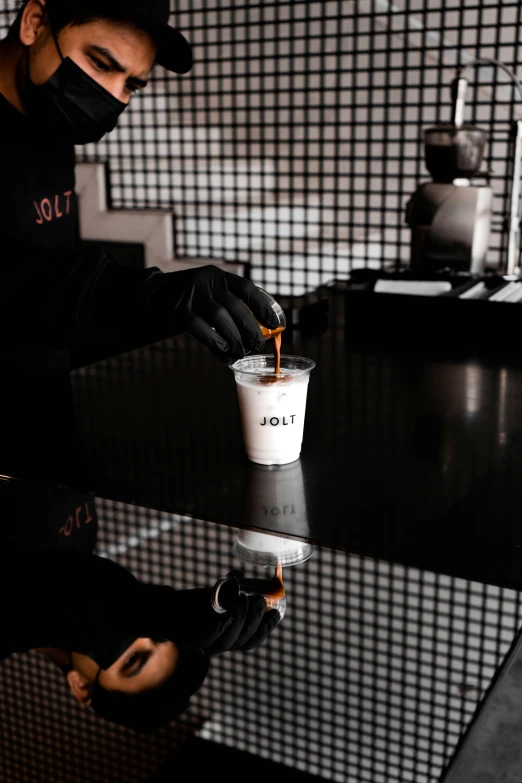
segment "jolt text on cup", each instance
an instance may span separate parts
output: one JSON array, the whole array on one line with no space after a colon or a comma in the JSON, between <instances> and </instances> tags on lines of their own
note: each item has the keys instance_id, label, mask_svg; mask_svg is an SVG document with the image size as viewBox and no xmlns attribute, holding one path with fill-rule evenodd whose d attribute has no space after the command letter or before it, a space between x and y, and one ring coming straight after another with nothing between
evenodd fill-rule
<instances>
[{"instance_id":1,"label":"jolt text on cup","mask_svg":"<svg viewBox=\"0 0 522 783\"><path fill-rule=\"evenodd\" d=\"M266 426L268 422L272 426L277 426L281 424L282 426L286 426L290 424L294 424L294 419L297 415L296 414L288 416L291 421L286 421L287 417L283 416L281 422L281 419L277 417L272 417L267 421L266 415L263 420L260 424L262 426Z\"/></svg>"}]
</instances>

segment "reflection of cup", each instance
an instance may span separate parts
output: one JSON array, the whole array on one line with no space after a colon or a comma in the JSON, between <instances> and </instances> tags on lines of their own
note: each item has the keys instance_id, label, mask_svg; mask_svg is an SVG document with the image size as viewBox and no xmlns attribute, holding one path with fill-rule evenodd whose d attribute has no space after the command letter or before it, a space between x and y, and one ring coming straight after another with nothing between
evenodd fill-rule
<instances>
[{"instance_id":1,"label":"reflection of cup","mask_svg":"<svg viewBox=\"0 0 522 783\"><path fill-rule=\"evenodd\" d=\"M310 372L316 366L312 360L294 356L281 355L281 375L275 375L275 356L256 355L242 359L234 363L231 367L234 372L237 386L244 441L247 457L254 462L266 465L291 463L299 458L303 435L307 391Z\"/></svg>"},{"instance_id":2,"label":"reflection of cup","mask_svg":"<svg viewBox=\"0 0 522 783\"><path fill-rule=\"evenodd\" d=\"M241 530L232 548L233 554L242 561L267 566L280 564L286 567L304 562L311 557L313 550L311 545L302 541L246 530Z\"/></svg>"},{"instance_id":3,"label":"reflection of cup","mask_svg":"<svg viewBox=\"0 0 522 783\"><path fill-rule=\"evenodd\" d=\"M247 471L242 512L245 523L252 527L271 530L276 533L280 531L286 534L306 536L308 531L306 504L301 460L285 465L250 465Z\"/></svg>"}]
</instances>

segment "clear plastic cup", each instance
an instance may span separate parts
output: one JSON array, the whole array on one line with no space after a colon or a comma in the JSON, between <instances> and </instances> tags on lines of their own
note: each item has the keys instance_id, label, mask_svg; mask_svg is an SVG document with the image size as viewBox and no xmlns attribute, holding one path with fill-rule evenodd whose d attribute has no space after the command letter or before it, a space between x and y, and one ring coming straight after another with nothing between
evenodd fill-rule
<instances>
[{"instance_id":1,"label":"clear plastic cup","mask_svg":"<svg viewBox=\"0 0 522 783\"><path fill-rule=\"evenodd\" d=\"M274 329L270 329L258 322L261 331L265 340L267 340L284 331L287 325L286 317L282 308L274 298L263 289L259 289L270 299L272 309L278 320L279 325Z\"/></svg>"},{"instance_id":2,"label":"clear plastic cup","mask_svg":"<svg viewBox=\"0 0 522 783\"><path fill-rule=\"evenodd\" d=\"M248 459L255 463L267 465L279 465L293 462L299 458L302 444L306 406L307 391L310 373L316 363L304 357L281 355L281 374L275 375L275 356L255 355L246 357L231 365L236 380L245 449Z\"/></svg>"},{"instance_id":3,"label":"clear plastic cup","mask_svg":"<svg viewBox=\"0 0 522 783\"><path fill-rule=\"evenodd\" d=\"M262 324L256 319L259 327L265 340L266 341L274 337L284 331L287 325L285 313L279 303L269 294L264 289L258 288L270 301L272 309L278 320L278 326L272 330ZM246 304L244 305L250 310Z\"/></svg>"}]
</instances>

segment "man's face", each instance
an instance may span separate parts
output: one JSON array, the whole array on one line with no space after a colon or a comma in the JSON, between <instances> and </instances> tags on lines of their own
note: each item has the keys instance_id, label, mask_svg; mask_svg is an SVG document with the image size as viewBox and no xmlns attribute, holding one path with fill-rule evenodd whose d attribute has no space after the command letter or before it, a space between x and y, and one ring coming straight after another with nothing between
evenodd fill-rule
<instances>
[{"instance_id":1,"label":"man's face","mask_svg":"<svg viewBox=\"0 0 522 783\"><path fill-rule=\"evenodd\" d=\"M106 690L136 694L158 687L171 678L177 666L179 658L179 650L173 642L156 642L149 638L139 638L107 669L100 672L98 682ZM91 700L92 685L99 671L99 667L93 660L82 654L73 653L73 669L66 674L70 688L78 700L85 704L89 704Z\"/></svg>"},{"instance_id":2,"label":"man's face","mask_svg":"<svg viewBox=\"0 0 522 783\"><path fill-rule=\"evenodd\" d=\"M57 39L63 56L71 59L117 99L124 103L128 103L132 94L146 85L157 54L157 47L150 35L128 23L113 22L108 20L98 20L77 26L67 26L59 31ZM30 47L30 76L34 84L41 84L47 81L60 65L61 59L49 27L42 12L42 4L36 0L31 0L25 10L21 25L20 39L23 44Z\"/></svg>"},{"instance_id":3,"label":"man's face","mask_svg":"<svg viewBox=\"0 0 522 783\"><path fill-rule=\"evenodd\" d=\"M101 686L110 691L124 691L128 693L137 693L157 687L169 679L173 674L176 668L179 656L176 645L172 642L156 642L148 638L141 638L136 640L110 668L101 672L98 681Z\"/></svg>"}]
</instances>

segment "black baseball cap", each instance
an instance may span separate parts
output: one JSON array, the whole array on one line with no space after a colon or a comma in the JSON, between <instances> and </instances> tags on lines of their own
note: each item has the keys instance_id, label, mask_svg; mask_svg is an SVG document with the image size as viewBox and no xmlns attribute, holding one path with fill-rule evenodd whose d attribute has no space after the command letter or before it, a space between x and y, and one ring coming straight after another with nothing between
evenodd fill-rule
<instances>
[{"instance_id":1,"label":"black baseball cap","mask_svg":"<svg viewBox=\"0 0 522 783\"><path fill-rule=\"evenodd\" d=\"M192 48L184 36L175 28L169 25L170 9L170 0L74 0L75 7L98 13L103 17L128 20L133 22L139 27L149 33L158 45L157 63L173 73L184 74L191 70L193 63ZM48 0L47 4L51 16L53 11L68 4L72 0Z\"/></svg>"},{"instance_id":2,"label":"black baseball cap","mask_svg":"<svg viewBox=\"0 0 522 783\"><path fill-rule=\"evenodd\" d=\"M153 37L158 46L157 63L170 71L180 74L187 73L192 68L193 62L192 50L190 45L183 35L176 29L168 24L170 13L170 0L130 0L126 0L125 6L135 21ZM107 6L111 6L111 0L108 0Z\"/></svg>"},{"instance_id":3,"label":"black baseball cap","mask_svg":"<svg viewBox=\"0 0 522 783\"><path fill-rule=\"evenodd\" d=\"M137 732L149 732L166 725L177 717L189 707L190 697L199 690L208 674L211 660L201 651L177 645L180 656L176 669L171 678L158 688L133 695L122 692L111 692L100 686L98 681L94 683L91 705L93 710L107 721L130 728Z\"/></svg>"}]
</instances>

